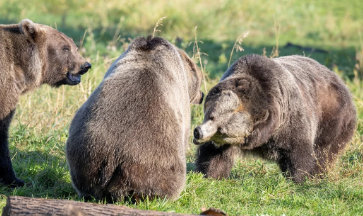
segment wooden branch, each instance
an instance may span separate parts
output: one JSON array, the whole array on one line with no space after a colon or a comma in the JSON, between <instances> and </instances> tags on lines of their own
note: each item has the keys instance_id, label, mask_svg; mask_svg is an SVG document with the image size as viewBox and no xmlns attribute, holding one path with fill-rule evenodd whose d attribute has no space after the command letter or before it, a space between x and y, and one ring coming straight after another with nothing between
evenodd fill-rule
<instances>
[{"instance_id":1,"label":"wooden branch","mask_svg":"<svg viewBox=\"0 0 363 216\"><path fill-rule=\"evenodd\" d=\"M134 209L123 206L114 205L108 204L101 204L89 203L66 200L48 199L38 198L34 198L15 196L8 196L7 203L3 210L2 216L25 215L33 215L72 216L91 216L95 215L100 216L107 215L114 216L112 215L133 216L140 216L144 215L155 216L190 216L192 215L166 212L153 211ZM209 215L222 216L227 215L222 211L218 209L211 208L207 210L203 209L202 215Z\"/></svg>"},{"instance_id":2,"label":"wooden branch","mask_svg":"<svg viewBox=\"0 0 363 216\"><path fill-rule=\"evenodd\" d=\"M76 216L95 215L99 216L108 215L115 215L135 216L142 215L159 216L163 215L172 216L188 216L185 214L181 214L166 212L151 211L128 208L129 207L107 204L101 204L89 203L66 200L48 199L38 198L34 198L15 196L8 196L7 203L3 210L2 216L25 215L43 215Z\"/></svg>"}]
</instances>

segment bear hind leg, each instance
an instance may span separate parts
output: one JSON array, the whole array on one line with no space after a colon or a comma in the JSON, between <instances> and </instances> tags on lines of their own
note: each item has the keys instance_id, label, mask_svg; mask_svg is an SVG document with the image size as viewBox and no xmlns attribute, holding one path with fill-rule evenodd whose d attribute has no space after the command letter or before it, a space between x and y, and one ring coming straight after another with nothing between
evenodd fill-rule
<instances>
[{"instance_id":1,"label":"bear hind leg","mask_svg":"<svg viewBox=\"0 0 363 216\"><path fill-rule=\"evenodd\" d=\"M340 152L344 148L346 144L337 145L335 146L330 144L326 145L320 145L320 143L315 146L315 148L316 162L313 173L315 175L321 175L328 172L335 162Z\"/></svg>"},{"instance_id":2,"label":"bear hind leg","mask_svg":"<svg viewBox=\"0 0 363 216\"><path fill-rule=\"evenodd\" d=\"M294 182L299 183L304 182L305 178L310 176L312 174L316 161L314 157L314 152L312 148L306 148L306 146L313 146L308 144L306 145L292 145L296 147L291 150L280 150L279 155L278 163L282 172L286 178L291 178ZM305 148L296 148L299 146L305 146Z\"/></svg>"},{"instance_id":3,"label":"bear hind leg","mask_svg":"<svg viewBox=\"0 0 363 216\"><path fill-rule=\"evenodd\" d=\"M314 149L317 160L317 162L314 168L314 174L322 174L327 172L334 164L337 158L342 151L350 141L353 135L355 130L356 120L356 116L354 106L339 110L341 111L335 114L336 118L331 119L327 119L321 127L321 132L319 136L316 140Z\"/></svg>"}]
</instances>

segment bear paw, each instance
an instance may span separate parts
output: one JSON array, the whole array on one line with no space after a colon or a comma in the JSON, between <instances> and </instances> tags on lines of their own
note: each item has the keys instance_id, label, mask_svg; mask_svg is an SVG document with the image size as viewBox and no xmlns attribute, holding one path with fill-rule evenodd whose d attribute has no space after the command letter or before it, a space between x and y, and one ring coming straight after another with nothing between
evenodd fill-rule
<instances>
[{"instance_id":1,"label":"bear paw","mask_svg":"<svg viewBox=\"0 0 363 216\"><path fill-rule=\"evenodd\" d=\"M2 181L0 182L5 185L13 188L18 187L23 187L24 185L24 181L20 179L16 178L15 179Z\"/></svg>"}]
</instances>

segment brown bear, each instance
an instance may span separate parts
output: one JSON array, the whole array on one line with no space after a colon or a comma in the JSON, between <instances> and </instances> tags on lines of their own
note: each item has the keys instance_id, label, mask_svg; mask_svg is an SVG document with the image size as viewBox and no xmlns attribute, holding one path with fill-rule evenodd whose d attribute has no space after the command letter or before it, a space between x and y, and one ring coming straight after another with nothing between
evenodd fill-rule
<instances>
[{"instance_id":1,"label":"brown bear","mask_svg":"<svg viewBox=\"0 0 363 216\"><path fill-rule=\"evenodd\" d=\"M173 200L177 198L184 186L186 177L186 157L185 152L187 148L191 119L190 103L201 104L204 94L199 90L202 79L202 73L193 61L182 51L162 37L147 38L139 37L132 41L126 51L111 65L101 83L77 112L70 126L68 139L66 145L66 155L74 188L80 196L86 199L93 198L110 202L123 199L130 196L141 199L147 196L150 198L161 197Z\"/></svg>"},{"instance_id":2,"label":"brown bear","mask_svg":"<svg viewBox=\"0 0 363 216\"><path fill-rule=\"evenodd\" d=\"M80 83L80 76L88 71L92 67L78 52L77 48L73 41L62 33L48 26L34 23L30 19L25 19L18 24L8 25L0 25L0 84L0 183L12 186L21 186L25 183L15 176L9 154L8 143L8 129L16 108L20 95L32 90L43 84L47 84L57 87L63 84L74 85Z\"/></svg>"},{"instance_id":3,"label":"brown bear","mask_svg":"<svg viewBox=\"0 0 363 216\"><path fill-rule=\"evenodd\" d=\"M204 109L204 122L194 129L194 143L200 145L197 151L196 170L210 177L218 179L227 178L234 163L235 157L238 153L250 152L277 162L285 176L296 182L301 182L307 177L316 174L323 174L333 163L337 156L344 148L350 140L355 130L356 118L356 111L349 91L341 79L334 73L324 66L312 59L300 56L290 56L271 59L256 55L249 55L239 59L226 71L217 85L211 89L206 98Z\"/></svg>"}]
</instances>

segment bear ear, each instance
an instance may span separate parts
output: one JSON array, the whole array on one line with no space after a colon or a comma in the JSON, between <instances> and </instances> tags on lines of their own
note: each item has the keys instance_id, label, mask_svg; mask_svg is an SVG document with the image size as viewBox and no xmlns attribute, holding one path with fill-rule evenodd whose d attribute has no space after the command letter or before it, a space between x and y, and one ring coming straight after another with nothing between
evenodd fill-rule
<instances>
[{"instance_id":1,"label":"bear ear","mask_svg":"<svg viewBox=\"0 0 363 216\"><path fill-rule=\"evenodd\" d=\"M238 91L243 92L247 92L250 88L250 82L246 79L237 79L235 83L235 87L236 87Z\"/></svg>"},{"instance_id":2,"label":"bear ear","mask_svg":"<svg viewBox=\"0 0 363 216\"><path fill-rule=\"evenodd\" d=\"M26 36L29 41L34 43L37 36L37 26L32 21L28 19L25 19L21 21L19 25L20 25L20 29L21 33L22 33Z\"/></svg>"},{"instance_id":3,"label":"bear ear","mask_svg":"<svg viewBox=\"0 0 363 216\"><path fill-rule=\"evenodd\" d=\"M184 51L180 49L178 49L180 55L183 61L185 61L190 68L192 73L193 73L194 76L197 76L198 71L199 73L199 68L197 66Z\"/></svg>"},{"instance_id":4,"label":"bear ear","mask_svg":"<svg viewBox=\"0 0 363 216\"><path fill-rule=\"evenodd\" d=\"M184 69L188 70L186 72L190 83L188 83L189 87L190 94L191 98L194 98L190 101L194 104L200 104L201 101L200 96L202 96L202 94L199 90L203 77L202 73L198 67L183 50L179 49L178 50L178 51L184 65L185 66L189 67Z\"/></svg>"}]
</instances>

